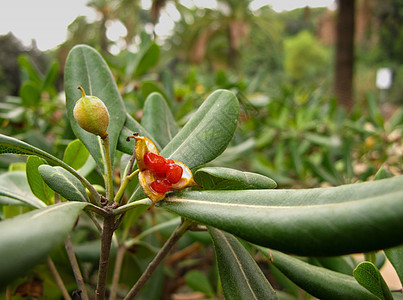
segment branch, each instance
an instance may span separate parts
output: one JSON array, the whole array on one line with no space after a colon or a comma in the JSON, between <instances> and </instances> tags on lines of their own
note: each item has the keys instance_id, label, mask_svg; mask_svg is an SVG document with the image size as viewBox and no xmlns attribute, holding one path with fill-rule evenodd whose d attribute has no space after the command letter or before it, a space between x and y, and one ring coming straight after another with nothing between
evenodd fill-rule
<instances>
[{"instance_id":1,"label":"branch","mask_svg":"<svg viewBox=\"0 0 403 300\"><path fill-rule=\"evenodd\" d=\"M71 300L71 298L65 286L61 277L57 270L55 265L50 257L48 257L47 260L48 265L51 272L56 281L56 283L62 293L63 296L65 300Z\"/></svg>"},{"instance_id":2,"label":"branch","mask_svg":"<svg viewBox=\"0 0 403 300\"><path fill-rule=\"evenodd\" d=\"M152 262L148 266L142 275L136 283L132 288L124 299L125 300L135 299L134 298L149 279L153 273L172 248L177 242L185 233L189 229L193 222L193 221L189 220L185 220L183 223L178 226L164 245L160 250Z\"/></svg>"},{"instance_id":3,"label":"branch","mask_svg":"<svg viewBox=\"0 0 403 300\"><path fill-rule=\"evenodd\" d=\"M86 289L82 275L75 254L71 241L70 236L68 236L65 241L65 248L72 268L77 285L78 288L81 292L81 296L83 300L89 300L88 294Z\"/></svg>"},{"instance_id":4,"label":"branch","mask_svg":"<svg viewBox=\"0 0 403 300\"><path fill-rule=\"evenodd\" d=\"M112 281L110 296L109 300L116 300L117 296L117 292L119 281L122 265L124 257L126 251L126 247L124 245L120 245L118 249L116 256L115 264Z\"/></svg>"},{"instance_id":5,"label":"branch","mask_svg":"<svg viewBox=\"0 0 403 300\"><path fill-rule=\"evenodd\" d=\"M100 257L98 275L98 279L96 291L96 299L101 300L105 299L106 286L108 266L109 266L109 259L112 239L114 230L114 225L115 217L114 215L110 215L105 217L104 216L104 220L101 241L101 253Z\"/></svg>"}]
</instances>

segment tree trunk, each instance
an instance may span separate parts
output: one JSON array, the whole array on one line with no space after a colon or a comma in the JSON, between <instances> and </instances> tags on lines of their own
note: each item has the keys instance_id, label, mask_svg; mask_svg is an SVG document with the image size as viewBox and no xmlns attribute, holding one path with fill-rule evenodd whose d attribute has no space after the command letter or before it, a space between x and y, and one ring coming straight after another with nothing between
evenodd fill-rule
<instances>
[{"instance_id":1,"label":"tree trunk","mask_svg":"<svg viewBox=\"0 0 403 300\"><path fill-rule=\"evenodd\" d=\"M338 0L338 12L336 34L336 44L335 67L334 90L336 96L340 104L350 111L353 105L353 81L354 59L354 35L355 23L354 19L355 13L355 0Z\"/></svg>"}]
</instances>

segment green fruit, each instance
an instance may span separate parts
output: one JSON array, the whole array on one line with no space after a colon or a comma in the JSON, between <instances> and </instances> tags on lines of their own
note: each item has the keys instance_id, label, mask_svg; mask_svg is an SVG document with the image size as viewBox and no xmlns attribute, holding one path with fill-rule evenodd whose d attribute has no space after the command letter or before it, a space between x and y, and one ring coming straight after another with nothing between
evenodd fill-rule
<instances>
[{"instance_id":1,"label":"green fruit","mask_svg":"<svg viewBox=\"0 0 403 300\"><path fill-rule=\"evenodd\" d=\"M86 96L83 88L80 86L77 88L80 89L82 93L82 97L76 103L73 111L74 117L80 127L88 132L98 135L102 138L106 138L107 134L107 130L109 123L109 113L104 103L98 98L94 96Z\"/></svg>"}]
</instances>

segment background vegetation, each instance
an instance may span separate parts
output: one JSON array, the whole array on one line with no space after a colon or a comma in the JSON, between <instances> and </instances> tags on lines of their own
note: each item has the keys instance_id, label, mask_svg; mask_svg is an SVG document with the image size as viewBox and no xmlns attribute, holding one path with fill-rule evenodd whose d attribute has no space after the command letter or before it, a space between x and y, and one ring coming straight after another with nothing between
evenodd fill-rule
<instances>
[{"instance_id":1,"label":"background vegetation","mask_svg":"<svg viewBox=\"0 0 403 300\"><path fill-rule=\"evenodd\" d=\"M139 1L115 0L111 1L93 0L87 3L100 15L96 22L90 23L83 17L78 17L69 27L68 39L54 50L42 53L33 47L27 49L11 34L0 37L0 111L1 133L23 140L58 157L62 157L66 147L75 137L66 118L63 78L67 54L76 44L86 44L95 48L102 54L113 74L127 109L136 120L141 121L145 99L153 92L160 92L169 104L178 125L183 125L209 94L218 89L228 89L234 92L241 103L241 116L239 125L229 148L208 166L228 167L259 173L274 179L280 188L302 188L338 185L372 180L379 171L386 176L402 175L403 143L402 139L403 125L403 57L403 0L356 0L356 10L354 84L353 105L351 111L340 105L333 91L336 36L335 23L337 12L323 8L305 8L279 13L266 6L254 11L249 8L251 1L219 0L217 9L205 9L185 6L176 1L155 1L149 10L142 8ZM214 274L212 250L206 238L190 235L180 243L178 254L187 259L173 257L166 264L164 294L169 295L179 292L197 291L210 297L220 295L216 280L205 274ZM174 5L180 16L171 34L164 37L158 36L155 31L160 15L165 13L167 5ZM153 224L164 222L172 216L166 212L159 212L144 217L142 221L128 229L134 235ZM379 90L376 86L376 71L382 67L389 67L393 72L393 83L389 90ZM82 244L77 255L88 264L87 276L91 279L96 253L88 244ZM154 254L153 248L133 244L132 251L147 259L142 262L131 260L127 263L138 269ZM18 157L1 155L0 162L2 172L19 168L24 161ZM119 22L126 28L127 34L116 40L108 40L107 29L114 22ZM264 271L280 288L290 283L273 275L277 270ZM72 242L78 245L92 233L77 230ZM156 245L168 234L163 230L149 238L149 245ZM12 216L15 212L9 208L0 210L0 219ZM94 171L90 176L92 183L102 183L101 175ZM129 282L131 273L122 274L123 282ZM67 259L59 254L60 263Z\"/></svg>"}]
</instances>

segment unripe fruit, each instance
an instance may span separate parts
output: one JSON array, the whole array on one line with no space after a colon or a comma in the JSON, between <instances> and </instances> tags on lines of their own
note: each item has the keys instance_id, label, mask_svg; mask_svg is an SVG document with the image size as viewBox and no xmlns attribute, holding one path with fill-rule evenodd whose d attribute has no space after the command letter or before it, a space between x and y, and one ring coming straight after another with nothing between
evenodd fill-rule
<instances>
[{"instance_id":1,"label":"unripe fruit","mask_svg":"<svg viewBox=\"0 0 403 300\"><path fill-rule=\"evenodd\" d=\"M107 130L109 123L109 113L104 103L98 98L94 96L86 96L83 88L80 86L77 88L80 89L82 93L82 97L76 103L73 111L74 117L77 122L81 128L93 134L98 135L103 139L107 137Z\"/></svg>"}]
</instances>

